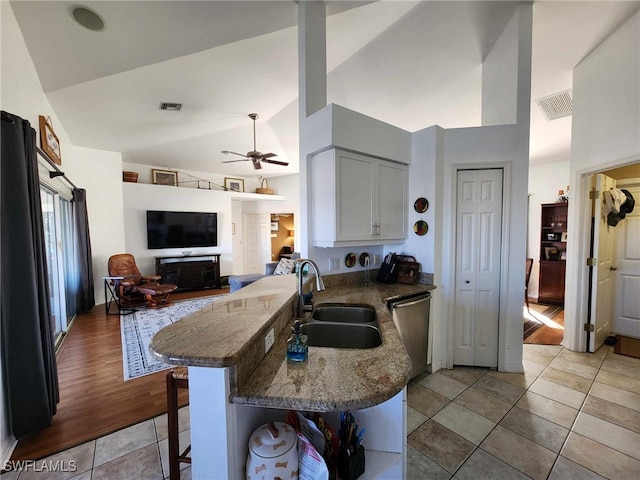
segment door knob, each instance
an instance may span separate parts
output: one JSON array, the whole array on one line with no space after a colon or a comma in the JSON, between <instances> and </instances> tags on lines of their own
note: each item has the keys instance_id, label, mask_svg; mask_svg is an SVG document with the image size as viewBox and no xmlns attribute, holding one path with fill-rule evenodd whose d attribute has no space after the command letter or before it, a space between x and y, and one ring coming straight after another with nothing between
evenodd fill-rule
<instances>
[{"instance_id":1,"label":"door knob","mask_svg":"<svg viewBox=\"0 0 640 480\"><path fill-rule=\"evenodd\" d=\"M465 283L468 284L471 282L468 280L466 280Z\"/></svg>"},{"instance_id":2,"label":"door knob","mask_svg":"<svg viewBox=\"0 0 640 480\"><path fill-rule=\"evenodd\" d=\"M617 270L619 268L611 266L609 269L611 272L612 270L612 272Z\"/></svg>"}]
</instances>

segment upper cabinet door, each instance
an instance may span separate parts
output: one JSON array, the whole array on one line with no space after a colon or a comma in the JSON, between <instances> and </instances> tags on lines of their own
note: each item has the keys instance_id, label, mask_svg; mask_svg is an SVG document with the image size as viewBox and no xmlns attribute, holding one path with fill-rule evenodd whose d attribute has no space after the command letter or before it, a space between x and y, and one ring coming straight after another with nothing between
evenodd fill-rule
<instances>
[{"instance_id":1,"label":"upper cabinet door","mask_svg":"<svg viewBox=\"0 0 640 480\"><path fill-rule=\"evenodd\" d=\"M336 185L338 185L336 219L337 230L336 240L340 241L361 240L371 240L374 236L374 195L375 167L373 159L357 155L350 155L346 153L338 153Z\"/></svg>"},{"instance_id":2,"label":"upper cabinet door","mask_svg":"<svg viewBox=\"0 0 640 480\"><path fill-rule=\"evenodd\" d=\"M377 203L378 211L378 222L377 233L380 239L395 239L407 237L407 167L403 165L386 162L379 163L377 188L378 186L378 199Z\"/></svg>"},{"instance_id":3,"label":"upper cabinet door","mask_svg":"<svg viewBox=\"0 0 640 480\"><path fill-rule=\"evenodd\" d=\"M364 155L333 149L314 156L312 162L314 245L319 247L360 246L403 242L407 235L407 166Z\"/></svg>"}]
</instances>

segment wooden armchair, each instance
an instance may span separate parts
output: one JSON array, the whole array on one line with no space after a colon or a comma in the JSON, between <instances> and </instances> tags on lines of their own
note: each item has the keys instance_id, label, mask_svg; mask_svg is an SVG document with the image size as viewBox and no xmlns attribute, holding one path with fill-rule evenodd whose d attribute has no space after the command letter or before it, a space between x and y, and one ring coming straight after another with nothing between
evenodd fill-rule
<instances>
[{"instance_id":1,"label":"wooden armchair","mask_svg":"<svg viewBox=\"0 0 640 480\"><path fill-rule=\"evenodd\" d=\"M116 284L117 289L116 292L120 301L120 306L124 308L145 305L150 308L159 308L167 306L171 304L168 300L169 294L178 288L175 284L160 284L161 276L143 276L140 272L135 262L133 255L125 253L111 256L108 262L108 270L110 276L125 277Z\"/></svg>"}]
</instances>

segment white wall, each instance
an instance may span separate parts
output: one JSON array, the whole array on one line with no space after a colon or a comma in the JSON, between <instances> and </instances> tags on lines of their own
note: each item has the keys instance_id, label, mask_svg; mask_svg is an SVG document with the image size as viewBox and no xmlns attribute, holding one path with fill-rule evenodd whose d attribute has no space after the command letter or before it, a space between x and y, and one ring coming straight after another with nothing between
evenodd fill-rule
<instances>
[{"instance_id":1,"label":"white wall","mask_svg":"<svg viewBox=\"0 0 640 480\"><path fill-rule=\"evenodd\" d=\"M265 196L265 201L245 202L244 213L290 213L299 214L299 201L300 187L298 174L277 177L269 178L268 183L269 187L274 191L274 195L287 197L282 201L272 201L268 200L269 196Z\"/></svg>"},{"instance_id":2,"label":"white wall","mask_svg":"<svg viewBox=\"0 0 640 480\"><path fill-rule=\"evenodd\" d=\"M436 213L441 207L440 201L436 194L436 184L435 168L437 161L438 132L443 130L434 126L419 131L412 134L412 162L409 168L409 183L408 198L410 205L408 209L408 219L409 235L403 247L404 253L414 255L417 261L421 263L421 272L434 273L435 241L435 221ZM425 236L417 236L413 230L413 226L417 220L425 220L430 228ZM413 207L413 203L419 197L425 197L429 202L429 207L425 213L417 213Z\"/></svg>"},{"instance_id":3,"label":"white wall","mask_svg":"<svg viewBox=\"0 0 640 480\"><path fill-rule=\"evenodd\" d=\"M189 248L194 254L205 254L214 253L221 254L220 261L220 267L221 275L230 275L233 271L231 226L232 220L231 196L229 192L135 183L123 183L125 238L125 251L134 255L137 265L143 274L155 274L155 256L174 255L180 256L184 248L149 250L147 247L146 210L196 211L205 212L216 212L218 225L218 247L205 247ZM112 254L123 253L115 250Z\"/></svg>"},{"instance_id":4,"label":"white wall","mask_svg":"<svg viewBox=\"0 0 640 480\"><path fill-rule=\"evenodd\" d=\"M101 255L110 248L122 249L124 245L123 225L122 220L121 163L120 154L77 147L71 144L62 124L57 119L43 91L37 74L9 2L4 1L0 3L1 29L1 80L0 100L2 109L22 117L30 122L33 128L38 129L38 115L50 116L53 127L60 141L62 156L62 169L70 180L79 187L87 190L92 247L95 254ZM2 417L0 432L0 460L7 458L14 446L14 439L8 432L4 393L0 381L0 413ZM96 301L100 302L102 295L102 284L96 272ZM94 269L97 264L94 257Z\"/></svg>"},{"instance_id":5,"label":"white wall","mask_svg":"<svg viewBox=\"0 0 640 480\"><path fill-rule=\"evenodd\" d=\"M517 103L517 69L512 67L517 63L518 43L510 40L517 37L518 31L518 16L513 16L483 63L482 74L482 126L512 124L516 123Z\"/></svg>"},{"instance_id":6,"label":"white wall","mask_svg":"<svg viewBox=\"0 0 640 480\"><path fill-rule=\"evenodd\" d=\"M43 91L32 61L8 1L2 3L2 108L30 121L32 127L38 130L38 115L51 116L52 125L61 143L62 162L61 169L77 187L86 189L91 240L94 259L94 278L96 303L103 303L103 291L101 275L102 262L109 251L115 248L120 249L124 248L124 234L122 218L121 165L121 155L117 153L74 146L70 141L63 126L56 117Z\"/></svg>"},{"instance_id":7,"label":"white wall","mask_svg":"<svg viewBox=\"0 0 640 480\"><path fill-rule=\"evenodd\" d=\"M640 11L630 19L602 43L574 69L573 82L573 109L570 181L572 199L585 198L587 188L584 184L584 177L586 173L604 170L640 160L640 56L637 49L640 44ZM587 271L583 264L587 254L588 242L576 235L570 235L567 247L567 264L565 314L565 340L562 344L573 350L585 351L584 333L579 326L586 322ZM573 200L569 205L569 217L573 225L581 224L586 229L589 213L583 202Z\"/></svg>"},{"instance_id":8,"label":"white wall","mask_svg":"<svg viewBox=\"0 0 640 480\"><path fill-rule=\"evenodd\" d=\"M538 164L529 167L529 178L528 191L530 195L529 200L528 219L528 236L527 257L534 259L528 292L530 298L537 298L539 281L539 265L541 222L541 204L552 203L556 202L559 190L566 190L569 180L570 161ZM569 219L569 230L580 231L572 229L573 221Z\"/></svg>"},{"instance_id":9,"label":"white wall","mask_svg":"<svg viewBox=\"0 0 640 480\"><path fill-rule=\"evenodd\" d=\"M501 309L499 339L498 368L502 371L522 372L522 318L524 263L526 244L526 229L521 227L527 220L527 195L529 147L532 5L519 5L509 26L514 21L518 28L506 28L496 43L498 47L505 42L517 45L517 56L511 58L511 68L517 72L517 94L516 125L492 126L444 130L443 155L436 153L436 196L442 204L442 215L436 217L435 234L435 247L436 257L434 274L438 288L439 303L437 314L449 328L434 339L434 361L447 359L448 367L452 361L452 353L443 349L443 345L452 345L453 305L455 298L455 231L457 169L503 167L505 178L503 222L504 253L501 260Z\"/></svg>"},{"instance_id":10,"label":"white wall","mask_svg":"<svg viewBox=\"0 0 640 480\"><path fill-rule=\"evenodd\" d=\"M112 254L121 251L124 247L125 243L123 207L121 153L97 150L80 147L70 147L65 150L63 160L63 170L67 172L72 181L77 187L86 189L89 224L91 241L94 281L94 288L96 304L104 304L104 289L102 277L107 275L107 261Z\"/></svg>"}]
</instances>

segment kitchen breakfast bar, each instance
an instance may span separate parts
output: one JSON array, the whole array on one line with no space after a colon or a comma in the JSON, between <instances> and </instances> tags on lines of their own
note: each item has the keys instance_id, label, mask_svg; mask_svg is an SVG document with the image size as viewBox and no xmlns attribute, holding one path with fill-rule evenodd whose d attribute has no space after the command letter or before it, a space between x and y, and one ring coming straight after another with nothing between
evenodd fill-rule
<instances>
[{"instance_id":1,"label":"kitchen breakfast bar","mask_svg":"<svg viewBox=\"0 0 640 480\"><path fill-rule=\"evenodd\" d=\"M322 412L328 423L339 426L339 411L351 410L365 428L366 470L362 478L404 478L406 467L406 387L411 375L411 363L386 305L387 300L423 292L433 288L427 285L375 284L364 287L361 283L345 283L347 276L325 277L327 290L313 293L315 304L328 303L366 304L375 308L382 337L382 346L365 349L310 347L308 362L290 363L286 361L286 340L293 322L298 296L296 275L267 276L163 329L154 337L150 349L164 363L189 366L192 479L244 479L249 437L256 428L269 421L283 421L288 410Z\"/></svg>"}]
</instances>

